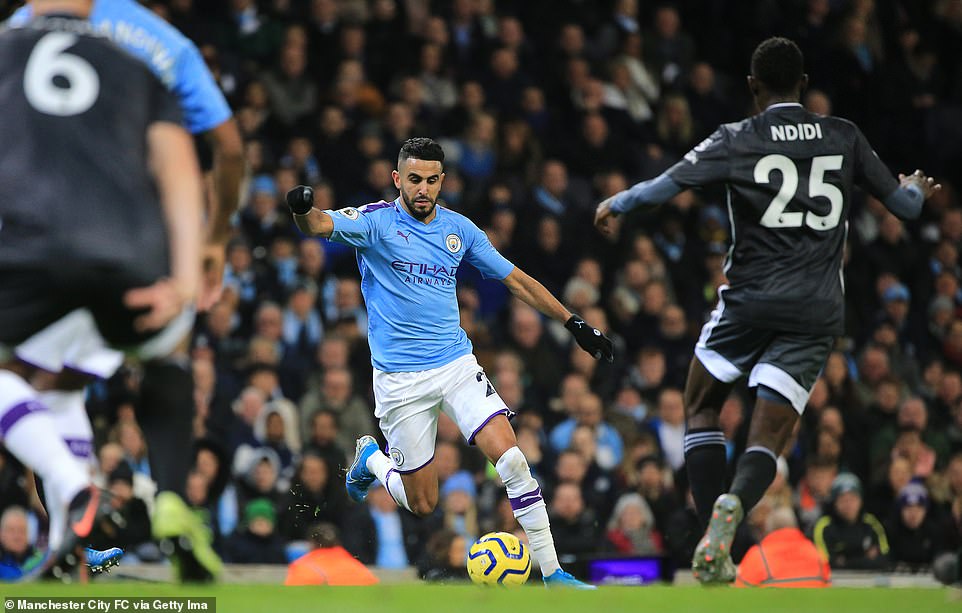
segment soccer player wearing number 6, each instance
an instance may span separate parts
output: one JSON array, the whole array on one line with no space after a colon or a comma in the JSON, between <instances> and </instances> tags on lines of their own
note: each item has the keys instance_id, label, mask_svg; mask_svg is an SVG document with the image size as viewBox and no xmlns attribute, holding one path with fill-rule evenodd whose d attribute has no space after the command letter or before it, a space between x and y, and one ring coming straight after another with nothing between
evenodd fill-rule
<instances>
[{"instance_id":1,"label":"soccer player wearing number 6","mask_svg":"<svg viewBox=\"0 0 962 613\"><path fill-rule=\"evenodd\" d=\"M182 116L177 100L148 68L106 39L87 20L90 0L35 0L35 18L22 28L0 31L0 191L0 441L44 481L50 525L50 551L57 555L79 538L86 537L94 523L98 493L89 487L88 468L73 456L57 430L48 406L30 384L43 374L57 375L78 356L89 356L108 345L147 359L167 357L190 331L193 321L192 303L199 287L202 228L202 183L192 139L180 124ZM28 340L36 345L38 364L12 352Z\"/></svg>"},{"instance_id":2,"label":"soccer player wearing number 6","mask_svg":"<svg viewBox=\"0 0 962 613\"><path fill-rule=\"evenodd\" d=\"M444 177L442 148L429 138L412 138L402 145L393 177L400 194L397 200L332 211L314 209L311 189L300 185L287 195L297 226L306 234L328 238L355 247L369 319L369 339L374 369L375 414L389 446L389 455L381 452L372 436L358 438L355 458L345 480L348 493L356 501L363 500L376 477L399 505L420 516L432 513L438 501L438 474L433 462L439 410L451 417L469 443L477 445L494 464L505 486L514 514L526 533L547 585L590 588L560 569L540 488L532 476L508 420L510 413L472 354L472 345L460 326L455 277L461 262L470 262L487 277L500 279L516 297L566 326L578 344L597 359L612 360L612 343L606 336L569 311L540 284L502 257L476 225L460 214L436 205Z\"/></svg>"},{"instance_id":3,"label":"soccer player wearing number 6","mask_svg":"<svg viewBox=\"0 0 962 613\"><path fill-rule=\"evenodd\" d=\"M827 358L835 336L843 333L844 290L841 268L853 184L880 198L888 209L901 218L918 218L924 200L940 187L919 171L896 180L874 153L858 127L846 120L809 113L798 102L807 82L798 45L785 38L769 38L754 50L748 84L760 113L743 121L723 125L662 175L636 185L598 204L595 224L605 233L613 231L613 218L636 207L663 203L685 189L715 183L726 186L732 237L724 268L729 282L719 288L719 300L696 345L686 385L687 430L685 452L691 486L699 517L708 530L694 553L693 570L701 582L731 582L735 577L729 551L736 526L759 500L775 476L777 458L805 406L812 387ZM724 493L726 478L725 440L718 423L719 412L735 381L745 376L758 393L746 450L739 460L729 493Z\"/></svg>"},{"instance_id":4,"label":"soccer player wearing number 6","mask_svg":"<svg viewBox=\"0 0 962 613\"><path fill-rule=\"evenodd\" d=\"M244 171L242 140L229 106L196 46L172 25L136 0L93 0L87 18L97 33L105 36L145 64L176 97L181 108L183 125L191 134L204 135L212 150L212 197L208 202L207 244L202 254L208 274L196 304L199 311L207 309L218 297L223 276L225 245L231 233L230 218L237 207L239 187ZM172 542L178 578L187 581L204 581L218 574L221 565L200 522L182 500L190 466L190 454L181 453L182 444L192 436L194 386L185 343L172 356L144 361L137 416L147 444L152 479L158 484L153 526L154 536L167 551L165 540ZM75 454L87 460L92 450L93 435L84 403L84 386L96 378L109 378L123 362L122 353L103 347L90 346L87 332L78 330L74 336L75 349L70 351L56 382L59 389L41 392L41 401L49 407L59 430ZM44 345L29 338L13 350L20 360L43 365ZM16 11L4 25L14 28L25 27L33 17L36 0L31 0ZM180 547L184 534L191 542L189 547Z\"/></svg>"}]
</instances>

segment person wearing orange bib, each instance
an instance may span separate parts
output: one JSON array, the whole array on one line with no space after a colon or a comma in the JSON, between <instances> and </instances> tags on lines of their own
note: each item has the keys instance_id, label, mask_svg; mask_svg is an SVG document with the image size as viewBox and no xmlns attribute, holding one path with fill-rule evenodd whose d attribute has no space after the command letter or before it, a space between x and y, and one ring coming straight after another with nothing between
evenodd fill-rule
<instances>
[{"instance_id":1,"label":"person wearing orange bib","mask_svg":"<svg viewBox=\"0 0 962 613\"><path fill-rule=\"evenodd\" d=\"M332 524L322 523L314 527L310 532L315 548L289 565L288 572L284 585L292 586L303 585L343 585L356 586L377 584L379 581L377 577L340 545L336 529Z\"/></svg>"},{"instance_id":2,"label":"person wearing orange bib","mask_svg":"<svg viewBox=\"0 0 962 613\"><path fill-rule=\"evenodd\" d=\"M749 549L738 568L735 587L768 587L817 588L831 586L831 571L828 563L812 542L806 538L797 526L797 521L791 508L782 507L772 511L766 522L766 535L760 543Z\"/></svg>"}]
</instances>

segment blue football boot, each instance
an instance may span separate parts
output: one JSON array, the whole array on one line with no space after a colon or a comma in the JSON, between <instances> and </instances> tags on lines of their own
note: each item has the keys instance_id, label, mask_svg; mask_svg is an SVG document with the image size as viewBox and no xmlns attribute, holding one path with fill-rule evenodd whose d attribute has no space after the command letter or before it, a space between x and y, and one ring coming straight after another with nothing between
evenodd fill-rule
<instances>
[{"instance_id":1,"label":"blue football boot","mask_svg":"<svg viewBox=\"0 0 962 613\"><path fill-rule=\"evenodd\" d=\"M354 460L345 477L345 484L349 497L356 502L361 502L366 498L368 490L376 479L375 475L367 468L367 460L375 453L380 453L376 440L371 435L364 435L357 440Z\"/></svg>"},{"instance_id":2,"label":"blue football boot","mask_svg":"<svg viewBox=\"0 0 962 613\"><path fill-rule=\"evenodd\" d=\"M116 547L111 548L102 551L87 547L85 551L88 566L93 573L106 572L112 567L118 565L124 554L124 550Z\"/></svg>"},{"instance_id":3,"label":"blue football boot","mask_svg":"<svg viewBox=\"0 0 962 613\"><path fill-rule=\"evenodd\" d=\"M594 590L598 587L581 581L560 568L548 576L543 578L545 586L549 588L566 588L586 590Z\"/></svg>"}]
</instances>

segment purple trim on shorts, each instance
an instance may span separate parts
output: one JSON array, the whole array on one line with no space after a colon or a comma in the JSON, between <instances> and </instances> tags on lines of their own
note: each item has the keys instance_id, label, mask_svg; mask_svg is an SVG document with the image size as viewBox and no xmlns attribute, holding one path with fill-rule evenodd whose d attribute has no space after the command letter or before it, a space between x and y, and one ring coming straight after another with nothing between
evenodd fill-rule
<instances>
[{"instance_id":1,"label":"purple trim on shorts","mask_svg":"<svg viewBox=\"0 0 962 613\"><path fill-rule=\"evenodd\" d=\"M15 359L29 366L43 371L49 373L55 374L58 372L49 370L47 366L38 364L17 354L15 350L14 355Z\"/></svg>"},{"instance_id":2,"label":"purple trim on shorts","mask_svg":"<svg viewBox=\"0 0 962 613\"><path fill-rule=\"evenodd\" d=\"M31 399L20 403L7 410L0 418L0 438L5 437L7 433L18 421L27 416L34 413L47 412L47 408L41 403L35 399Z\"/></svg>"},{"instance_id":3,"label":"purple trim on shorts","mask_svg":"<svg viewBox=\"0 0 962 613\"><path fill-rule=\"evenodd\" d=\"M104 380L108 378L101 374L88 371L82 369L62 362L60 371L55 371L49 370L47 366L38 364L28 359L23 357L15 352L14 357L19 361L33 368L35 368L51 374L56 374L65 370L70 370L85 376L91 377L97 380Z\"/></svg>"},{"instance_id":4,"label":"purple trim on shorts","mask_svg":"<svg viewBox=\"0 0 962 613\"><path fill-rule=\"evenodd\" d=\"M390 470L394 470L398 473L403 475L407 474L411 474L416 472L422 469L431 463L434 459L434 455L432 454L428 461L417 467L413 469L407 470L402 470L398 468L392 469Z\"/></svg>"},{"instance_id":5,"label":"purple trim on shorts","mask_svg":"<svg viewBox=\"0 0 962 613\"><path fill-rule=\"evenodd\" d=\"M542 488L538 487L532 491L517 497L509 497L509 501L513 511L517 512L538 502L543 500L541 489Z\"/></svg>"},{"instance_id":6,"label":"purple trim on shorts","mask_svg":"<svg viewBox=\"0 0 962 613\"><path fill-rule=\"evenodd\" d=\"M93 448L93 444L92 440L83 438L65 438L64 442L70 450L73 455L78 458L87 459L92 456Z\"/></svg>"},{"instance_id":7,"label":"purple trim on shorts","mask_svg":"<svg viewBox=\"0 0 962 613\"><path fill-rule=\"evenodd\" d=\"M515 413L506 407L501 409L500 409L489 416L483 421L481 425L476 428L468 439L468 445L475 445L474 440L478 433L495 417L504 414L509 420L513 417Z\"/></svg>"},{"instance_id":8,"label":"purple trim on shorts","mask_svg":"<svg viewBox=\"0 0 962 613\"><path fill-rule=\"evenodd\" d=\"M389 495L391 495L393 499L394 496L390 489L389 484L390 477L392 472L396 472L395 468L390 468L386 474L385 479L383 484L385 488Z\"/></svg>"}]
</instances>

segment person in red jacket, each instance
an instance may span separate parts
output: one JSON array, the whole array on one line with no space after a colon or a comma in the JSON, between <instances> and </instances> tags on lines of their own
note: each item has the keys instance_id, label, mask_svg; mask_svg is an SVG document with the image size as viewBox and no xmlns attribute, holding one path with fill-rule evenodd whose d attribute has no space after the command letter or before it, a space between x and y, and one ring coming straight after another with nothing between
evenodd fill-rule
<instances>
[{"instance_id":1,"label":"person in red jacket","mask_svg":"<svg viewBox=\"0 0 962 613\"><path fill-rule=\"evenodd\" d=\"M735 587L784 587L807 588L829 587L831 580L831 572L828 563L812 542L808 540L798 528L794 512L789 508L784 507L773 510L766 522L766 535L760 543L754 546L747 552L738 568Z\"/></svg>"},{"instance_id":2,"label":"person in red jacket","mask_svg":"<svg viewBox=\"0 0 962 613\"><path fill-rule=\"evenodd\" d=\"M336 528L330 523L319 523L309 531L315 548L289 565L288 572L284 585L344 585L349 586L372 585L380 582L377 577L340 545Z\"/></svg>"}]
</instances>

